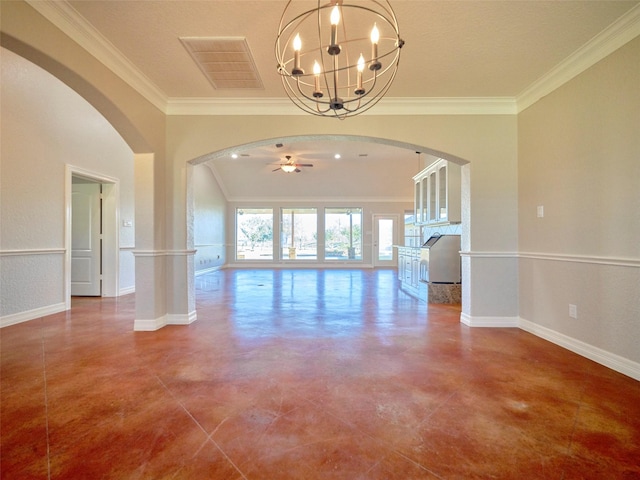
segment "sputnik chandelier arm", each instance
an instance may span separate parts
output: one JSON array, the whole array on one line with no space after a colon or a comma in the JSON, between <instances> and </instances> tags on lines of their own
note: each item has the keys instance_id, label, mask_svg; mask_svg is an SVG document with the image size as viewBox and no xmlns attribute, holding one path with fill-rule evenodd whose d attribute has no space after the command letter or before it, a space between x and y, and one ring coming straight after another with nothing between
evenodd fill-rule
<instances>
[{"instance_id":1,"label":"sputnik chandelier arm","mask_svg":"<svg viewBox=\"0 0 640 480\"><path fill-rule=\"evenodd\" d=\"M332 0L324 4L319 0L316 8L308 9L308 2L289 0L282 14L275 46L277 66L286 94L293 103L302 110L313 115L335 117L341 119L363 113L372 107L386 94L395 78L404 41L400 37L395 13L387 0Z\"/></svg>"}]
</instances>

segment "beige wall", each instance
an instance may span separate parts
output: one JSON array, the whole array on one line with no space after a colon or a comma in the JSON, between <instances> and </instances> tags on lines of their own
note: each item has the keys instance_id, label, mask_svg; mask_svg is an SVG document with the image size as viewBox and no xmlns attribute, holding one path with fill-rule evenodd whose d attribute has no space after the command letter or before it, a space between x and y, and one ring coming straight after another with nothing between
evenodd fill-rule
<instances>
[{"instance_id":1,"label":"beige wall","mask_svg":"<svg viewBox=\"0 0 640 480\"><path fill-rule=\"evenodd\" d=\"M107 177L119 180L119 214L121 219L134 220L133 152L106 119L74 91L51 75L23 58L5 49L0 49L2 60L0 130L2 134L0 161L0 260L2 300L0 304L0 316L8 323L13 316L34 310L43 312L64 309L65 291L66 206L69 200L65 195L66 164L72 165L101 178ZM135 227L121 228L118 233L121 250L113 255L119 255L120 271L120 290L134 289L134 263L130 248L134 245Z\"/></svg>"},{"instance_id":2,"label":"beige wall","mask_svg":"<svg viewBox=\"0 0 640 480\"><path fill-rule=\"evenodd\" d=\"M638 305L640 227L639 180L639 38L635 40L518 115L361 116L342 122L307 116L166 116L136 91L23 2L2 2L2 43L6 47L51 72L100 111L133 151L135 160L136 230L136 264L136 315L144 329L191 321L195 306L193 295L193 263L189 252L194 243L193 160L243 144L291 136L336 135L362 135L391 140L443 152L443 157L466 164L463 168L463 316L472 324L517 324L595 358L600 353L606 361L621 359L615 368L638 370ZM2 192L26 155L39 145L24 145L5 157L5 132L18 127L20 116L3 116ZM29 200L2 206L3 241L23 228L13 219L40 211ZM41 237L59 242L62 222L53 217L44 223ZM59 193L43 187L43 201L59 206ZM569 302L578 305L579 320L567 319ZM55 302L60 292L44 292L42 302ZM30 246L40 240L32 232L23 235ZM545 218L534 216L537 205L544 205ZM17 294L6 303L3 289L3 305L20 300ZM60 268L53 259L49 268ZM12 265L2 272L14 273Z\"/></svg>"},{"instance_id":3,"label":"beige wall","mask_svg":"<svg viewBox=\"0 0 640 480\"><path fill-rule=\"evenodd\" d=\"M226 232L227 202L218 183L211 170L207 165L199 165L194 167L192 182L194 203L193 226L193 246L197 251L195 255L195 272L210 270L223 266L226 262Z\"/></svg>"},{"instance_id":4,"label":"beige wall","mask_svg":"<svg viewBox=\"0 0 640 480\"><path fill-rule=\"evenodd\" d=\"M344 122L308 116L280 117L258 116L169 116L167 122L168 155L177 170L183 169L186 162L211 153L262 140L296 136L331 135L362 135L387 139L440 151L454 159L471 162L471 199L474 205L473 221L478 227L471 232L471 248L475 250L515 252L517 245L517 143L516 117L507 115L479 116L457 115L453 116L356 117Z\"/></svg>"},{"instance_id":5,"label":"beige wall","mask_svg":"<svg viewBox=\"0 0 640 480\"><path fill-rule=\"evenodd\" d=\"M70 87L100 112L115 129L135 154L136 188L136 249L145 251L136 256L136 271L138 299L136 303L136 318L162 323L166 314L181 300L173 294L174 286L167 284L167 266L175 263L172 252L167 250L167 231L171 232L172 225L167 222L166 209L171 206L171 191L166 185L174 179L167 179L167 164L165 160L165 115L138 92L37 12L25 1L2 2L1 9L2 45L46 70ZM181 279L178 285L185 285Z\"/></svg>"},{"instance_id":6,"label":"beige wall","mask_svg":"<svg viewBox=\"0 0 640 480\"><path fill-rule=\"evenodd\" d=\"M169 116L167 122L167 155L174 168L174 192L172 241L178 244L188 237L187 227L193 222L187 218L187 206L178 204L182 198L185 203L187 196L186 168L189 162L219 151L250 143L286 137L324 135L362 135L390 140L420 147L422 151L434 150L442 152L442 156L461 163L469 162L466 172L468 189L465 195L467 228L463 228L463 244L468 253L466 260L467 280L463 294L467 300L463 306L465 316L481 318L484 324L498 323L503 324L516 322L518 313L517 272L517 118L511 115L436 115L430 116L379 117L373 116L356 117L343 122L308 116L281 117L257 116Z\"/></svg>"},{"instance_id":7,"label":"beige wall","mask_svg":"<svg viewBox=\"0 0 640 480\"><path fill-rule=\"evenodd\" d=\"M595 356L600 349L625 359L640 363L640 192L640 36L532 106L519 115L519 187L520 315L528 324L528 328L569 344L575 349L583 349ZM569 303L577 306L578 319L569 318ZM544 218L536 217L537 206L544 206Z\"/></svg>"}]
</instances>

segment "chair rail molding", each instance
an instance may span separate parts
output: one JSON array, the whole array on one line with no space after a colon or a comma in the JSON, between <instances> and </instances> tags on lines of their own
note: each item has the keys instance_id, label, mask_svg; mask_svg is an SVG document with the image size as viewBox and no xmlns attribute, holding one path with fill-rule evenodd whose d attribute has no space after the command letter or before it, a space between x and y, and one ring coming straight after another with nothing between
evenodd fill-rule
<instances>
[{"instance_id":1,"label":"chair rail molding","mask_svg":"<svg viewBox=\"0 0 640 480\"><path fill-rule=\"evenodd\" d=\"M60 255L66 253L66 249L62 248L46 248L42 249L20 249L4 250L0 250L0 257L5 256L19 256L42 255L48 255L53 254Z\"/></svg>"}]
</instances>

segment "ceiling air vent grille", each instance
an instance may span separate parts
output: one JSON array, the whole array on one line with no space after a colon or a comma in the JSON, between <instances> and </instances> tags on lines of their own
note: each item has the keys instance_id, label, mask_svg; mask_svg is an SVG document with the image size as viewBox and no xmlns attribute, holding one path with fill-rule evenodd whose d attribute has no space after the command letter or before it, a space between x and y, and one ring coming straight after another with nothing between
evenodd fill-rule
<instances>
[{"instance_id":1,"label":"ceiling air vent grille","mask_svg":"<svg viewBox=\"0 0 640 480\"><path fill-rule=\"evenodd\" d=\"M263 85L258 73L248 45L244 37L182 37L180 40L215 89L263 89Z\"/></svg>"}]
</instances>

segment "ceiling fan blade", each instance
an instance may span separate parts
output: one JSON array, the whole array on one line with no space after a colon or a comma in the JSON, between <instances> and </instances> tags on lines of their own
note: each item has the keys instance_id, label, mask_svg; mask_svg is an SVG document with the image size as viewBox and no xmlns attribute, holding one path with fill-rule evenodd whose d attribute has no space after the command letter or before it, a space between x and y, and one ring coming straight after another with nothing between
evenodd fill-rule
<instances>
[{"instance_id":1,"label":"ceiling fan blade","mask_svg":"<svg viewBox=\"0 0 640 480\"><path fill-rule=\"evenodd\" d=\"M313 167L313 164L295 164L296 167Z\"/></svg>"},{"instance_id":2,"label":"ceiling fan blade","mask_svg":"<svg viewBox=\"0 0 640 480\"><path fill-rule=\"evenodd\" d=\"M302 171L298 168L296 168L295 173L299 173Z\"/></svg>"},{"instance_id":3,"label":"ceiling fan blade","mask_svg":"<svg viewBox=\"0 0 640 480\"><path fill-rule=\"evenodd\" d=\"M274 172L275 172L281 169L281 167L279 167L273 170L271 171Z\"/></svg>"}]
</instances>

